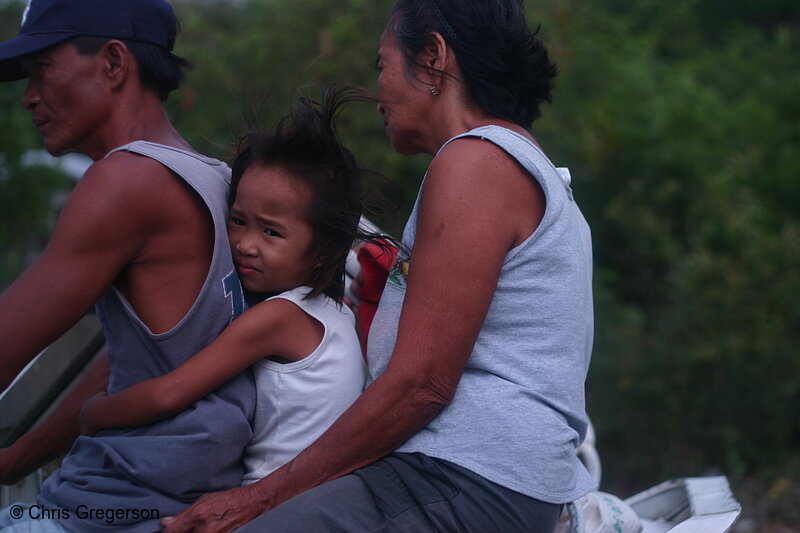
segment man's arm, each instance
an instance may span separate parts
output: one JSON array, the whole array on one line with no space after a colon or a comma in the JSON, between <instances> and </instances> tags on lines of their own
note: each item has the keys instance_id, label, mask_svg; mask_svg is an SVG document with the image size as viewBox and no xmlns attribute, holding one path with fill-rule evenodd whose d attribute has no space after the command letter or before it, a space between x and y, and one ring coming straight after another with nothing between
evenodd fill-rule
<instances>
[{"instance_id":1,"label":"man's arm","mask_svg":"<svg viewBox=\"0 0 800 533\"><path fill-rule=\"evenodd\" d=\"M70 394L64 399L51 416L20 438L11 446L0 450L0 484L14 484L40 467L66 453L79 434L78 425L78 414L85 401L94 394L107 389L109 366L107 358L104 354L92 362L81 380Z\"/></svg>"},{"instance_id":2,"label":"man's arm","mask_svg":"<svg viewBox=\"0 0 800 533\"><path fill-rule=\"evenodd\" d=\"M37 260L0 298L0 389L6 388L26 363L78 321L123 271L136 260L153 232L158 231L162 206L151 200L157 182L170 172L159 164L128 154L118 154L93 164L76 187L63 208L47 248ZM66 451L79 433L78 415L85 400L108 386L108 362L104 357L101 362L96 362L79 387L60 405L49 419L0 453L0 483L10 483Z\"/></svg>"},{"instance_id":3,"label":"man's arm","mask_svg":"<svg viewBox=\"0 0 800 533\"><path fill-rule=\"evenodd\" d=\"M30 360L78 321L91 307L102 293L137 256L146 240L149 229L142 210L138 206L147 205L147 198L140 184L128 177L122 161L109 160L97 161L86 173L65 204L46 249L19 279L0 296L0 343L4 347L0 356L0 390L5 389Z\"/></svg>"}]
</instances>

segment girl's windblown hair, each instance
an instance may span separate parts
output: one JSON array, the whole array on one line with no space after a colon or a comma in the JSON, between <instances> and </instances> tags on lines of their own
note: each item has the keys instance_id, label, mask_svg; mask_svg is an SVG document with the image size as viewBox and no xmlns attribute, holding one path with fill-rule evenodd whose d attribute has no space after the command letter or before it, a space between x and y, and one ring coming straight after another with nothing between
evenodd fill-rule
<instances>
[{"instance_id":1,"label":"girl's windblown hair","mask_svg":"<svg viewBox=\"0 0 800 533\"><path fill-rule=\"evenodd\" d=\"M367 172L358 167L354 155L341 144L336 128L336 120L345 104L355 101L375 101L356 88L327 85L322 88L320 102L302 96L279 121L273 131L268 133L254 132L247 133L239 140L237 154L232 166L232 180L229 203L233 203L241 179L246 170L252 166L281 168L309 187L311 194L307 217L314 234L309 252L317 255L319 262L307 283L312 289L307 298L323 293L340 303L344 294L345 261L355 239L374 243L384 247L393 240L386 236L363 230L359 225L364 206L364 190L361 177Z\"/></svg>"}]
</instances>

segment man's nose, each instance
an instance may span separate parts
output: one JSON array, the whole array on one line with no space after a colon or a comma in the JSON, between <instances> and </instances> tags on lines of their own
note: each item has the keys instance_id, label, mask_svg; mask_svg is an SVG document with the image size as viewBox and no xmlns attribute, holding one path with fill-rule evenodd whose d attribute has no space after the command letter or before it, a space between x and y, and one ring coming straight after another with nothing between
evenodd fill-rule
<instances>
[{"instance_id":1,"label":"man's nose","mask_svg":"<svg viewBox=\"0 0 800 533\"><path fill-rule=\"evenodd\" d=\"M34 87L32 81L29 81L23 94L22 103L23 107L27 110L32 111L39 102L39 95L38 91Z\"/></svg>"}]
</instances>

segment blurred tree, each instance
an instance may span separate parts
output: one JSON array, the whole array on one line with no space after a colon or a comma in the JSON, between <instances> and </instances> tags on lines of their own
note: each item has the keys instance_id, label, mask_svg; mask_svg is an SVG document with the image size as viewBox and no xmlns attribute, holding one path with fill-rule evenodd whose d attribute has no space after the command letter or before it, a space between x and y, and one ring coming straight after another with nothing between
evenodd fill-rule
<instances>
[{"instance_id":1,"label":"blurred tree","mask_svg":"<svg viewBox=\"0 0 800 533\"><path fill-rule=\"evenodd\" d=\"M235 139L245 128L272 125L294 96L300 95L317 96L319 86L328 82L360 86L374 93L376 73L374 68L378 41L391 6L391 1L344 0L335 6L336 16L331 16L333 7L328 0L313 0L300 3L289 0L256 0L235 2L221 1L185 2L175 5L183 26L177 52L196 62L196 70L169 108L175 124L198 150L230 160ZM352 106L340 119L340 131L362 166L384 172L392 181L376 179L370 185L376 195L393 197L392 205L404 204L403 210L388 216L380 216L385 209L370 214L386 229L398 234L402 231L402 222L410 208L428 159L424 156L413 158L399 156L389 148L380 119L373 104L365 103Z\"/></svg>"},{"instance_id":2,"label":"blurred tree","mask_svg":"<svg viewBox=\"0 0 800 533\"><path fill-rule=\"evenodd\" d=\"M542 35L561 71L554 99L532 131L556 164L571 167L576 196L592 227L595 247L596 341L589 381L588 407L597 428L607 484L639 489L671 476L697 475L714 466L732 475L766 474L800 464L800 249L800 4L793 0L769 0L759 3L738 0L526 0L530 23L542 22ZM176 51L197 64L186 85L172 96L167 107L177 127L198 150L229 160L238 134L247 127L270 126L297 94L317 96L319 84L332 81L375 89L374 58L392 0L296 0L174 1L183 28ZM47 224L53 188L59 189L59 178L20 164L23 152L41 145L18 102L22 86L0 84L0 111L5 128L0 133L0 234L4 270L16 272ZM429 158L398 156L389 147L373 104L353 105L342 114L341 131L363 166L382 172L396 184L375 183L375 187L396 198L401 191L405 207L377 222L398 236ZM0 38L16 33L21 2L0 3Z\"/></svg>"},{"instance_id":3,"label":"blurred tree","mask_svg":"<svg viewBox=\"0 0 800 533\"><path fill-rule=\"evenodd\" d=\"M0 291L16 278L43 247L50 233L54 219L55 206L61 194L70 188L72 182L59 170L40 165L23 166L23 155L29 150L41 148L41 143L30 121L29 115L20 104L25 81L0 84L0 144ZM24 2L7 2L0 5L0 38L5 39L17 34Z\"/></svg>"},{"instance_id":4,"label":"blurred tree","mask_svg":"<svg viewBox=\"0 0 800 533\"><path fill-rule=\"evenodd\" d=\"M664 477L698 474L714 466L732 475L775 472L799 461L800 425L796 413L800 407L800 241L800 181L800 105L800 55L796 53L798 7L785 3L787 19L770 18L769 26L752 10L730 9L717 21L718 2L693 0L672 2L604 0L590 5L584 2L542 2L530 11L546 18L546 37L562 71L554 105L534 130L556 161L572 166L577 196L593 228L596 257L596 344L589 379L589 410L595 420L609 484L628 482L640 488Z\"/></svg>"}]
</instances>

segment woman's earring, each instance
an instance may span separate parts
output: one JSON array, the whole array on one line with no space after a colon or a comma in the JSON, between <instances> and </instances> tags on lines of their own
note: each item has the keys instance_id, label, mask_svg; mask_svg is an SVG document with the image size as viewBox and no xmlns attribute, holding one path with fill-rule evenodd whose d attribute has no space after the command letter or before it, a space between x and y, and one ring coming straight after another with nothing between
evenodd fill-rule
<instances>
[{"instance_id":1,"label":"woman's earring","mask_svg":"<svg viewBox=\"0 0 800 533\"><path fill-rule=\"evenodd\" d=\"M435 86L430 86L430 91L433 96L437 96L441 94L441 90Z\"/></svg>"}]
</instances>

